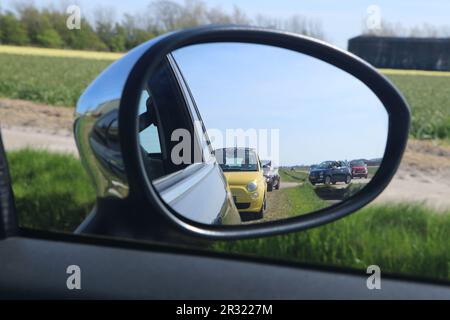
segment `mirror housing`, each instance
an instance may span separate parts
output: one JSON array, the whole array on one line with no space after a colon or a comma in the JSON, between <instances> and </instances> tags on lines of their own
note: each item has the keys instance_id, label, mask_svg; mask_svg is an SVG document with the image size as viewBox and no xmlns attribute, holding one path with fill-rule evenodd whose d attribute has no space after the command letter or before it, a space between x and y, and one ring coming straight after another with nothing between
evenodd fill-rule
<instances>
[{"instance_id":1,"label":"mirror housing","mask_svg":"<svg viewBox=\"0 0 450 320\"><path fill-rule=\"evenodd\" d=\"M397 169L407 142L410 117L409 108L399 92L388 80L369 64L347 52L343 51L318 40L296 34L251 27L229 26L208 26L183 30L164 35L142 44L114 63L93 82L79 100L76 111L75 134L81 157L94 180L99 198L103 201L120 201L133 203L134 213L122 218L121 223L109 228L110 232L117 232L118 228L129 228L122 233L131 234L138 238L150 238L157 228L161 234L170 233L213 239L233 239L266 236L307 229L339 219L359 209L374 199L387 186ZM376 174L363 190L340 203L304 216L257 225L225 226L210 226L194 222L182 217L166 205L145 173L138 135L139 130L138 107L143 81L157 69L159 61L175 50L186 46L211 42L239 42L268 45L287 49L308 55L333 65L350 74L364 83L379 99L385 107L389 118L388 135L384 158ZM88 230L93 233L109 224L112 215L96 210L78 230L79 233ZM93 221L101 227L92 228ZM118 121L118 126L114 127L114 121ZM107 206L111 211L115 206Z\"/></svg>"}]
</instances>

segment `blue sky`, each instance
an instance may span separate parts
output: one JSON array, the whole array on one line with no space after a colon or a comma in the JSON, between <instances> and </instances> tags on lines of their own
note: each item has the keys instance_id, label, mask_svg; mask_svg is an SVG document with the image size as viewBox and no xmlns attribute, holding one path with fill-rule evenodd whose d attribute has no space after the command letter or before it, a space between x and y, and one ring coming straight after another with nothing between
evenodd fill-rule
<instances>
[{"instance_id":1,"label":"blue sky","mask_svg":"<svg viewBox=\"0 0 450 320\"><path fill-rule=\"evenodd\" d=\"M281 165L312 164L327 160L351 160L357 158L378 158L383 156L386 142L388 119L386 111L375 95L359 80L335 67L314 58L288 50L273 47L250 44L222 43L190 46L178 50L173 54L189 85L207 129L217 129L223 134L223 140L213 143L214 148L235 146L235 141L225 140L227 129L254 129L257 134L261 129L268 130L268 140L258 135L259 141L237 146L261 147L261 142L266 145L267 153L259 149L261 157L279 161ZM279 130L279 148L274 147L270 134L272 129Z\"/></svg>"},{"instance_id":2,"label":"blue sky","mask_svg":"<svg viewBox=\"0 0 450 320\"><path fill-rule=\"evenodd\" d=\"M213 0L206 1L209 6L219 6L226 10L230 10L235 3L251 17L257 14L262 14L280 18L284 18L294 14L300 14L321 21L325 33L328 41L342 48L346 48L348 39L359 34L366 15L366 10L369 5L378 5L381 10L382 19L395 23L399 22L406 27L427 23L438 26L449 25L450 1L446 0L369 0L348 0L342 1L328 0ZM101 0L65 0L61 1L41 0L35 0L36 5L45 5L52 4L60 7L64 3L78 3L87 17L92 18L94 10L98 7L113 7L118 17L123 13L135 13L141 11L147 6L150 1L134 0L121 1ZM11 8L15 0L0 0L3 8Z\"/></svg>"}]
</instances>

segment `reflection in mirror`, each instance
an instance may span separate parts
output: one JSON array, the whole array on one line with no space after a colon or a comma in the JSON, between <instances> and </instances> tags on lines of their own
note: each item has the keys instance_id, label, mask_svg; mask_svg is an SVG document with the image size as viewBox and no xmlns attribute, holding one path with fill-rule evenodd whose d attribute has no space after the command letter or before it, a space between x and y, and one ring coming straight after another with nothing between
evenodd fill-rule
<instances>
[{"instance_id":1,"label":"reflection in mirror","mask_svg":"<svg viewBox=\"0 0 450 320\"><path fill-rule=\"evenodd\" d=\"M376 95L360 81L349 74L325 62L297 52L270 46L240 43L209 43L185 47L172 52L144 85L139 107L139 118L141 150L148 176L163 200L178 214L193 221L206 224L246 224L278 220L310 213L343 201L363 188L376 173L384 154L388 131L388 114Z\"/></svg>"}]
</instances>

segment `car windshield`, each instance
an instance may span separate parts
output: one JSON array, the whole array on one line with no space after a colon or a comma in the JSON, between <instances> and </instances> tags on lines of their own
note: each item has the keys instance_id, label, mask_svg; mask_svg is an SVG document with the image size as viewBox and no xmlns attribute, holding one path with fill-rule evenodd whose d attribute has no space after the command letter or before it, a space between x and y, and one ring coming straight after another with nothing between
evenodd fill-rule
<instances>
[{"instance_id":1,"label":"car windshield","mask_svg":"<svg viewBox=\"0 0 450 320\"><path fill-rule=\"evenodd\" d=\"M351 166L365 166L365 162L361 160L357 161L353 161L351 162Z\"/></svg>"},{"instance_id":2,"label":"car windshield","mask_svg":"<svg viewBox=\"0 0 450 320\"><path fill-rule=\"evenodd\" d=\"M323 168L328 168L334 163L331 161L326 161L321 163L315 168L325 169Z\"/></svg>"},{"instance_id":3,"label":"car windshield","mask_svg":"<svg viewBox=\"0 0 450 320\"><path fill-rule=\"evenodd\" d=\"M271 161L269 160L261 160L261 165L264 167L270 167L271 165Z\"/></svg>"},{"instance_id":4,"label":"car windshield","mask_svg":"<svg viewBox=\"0 0 450 320\"><path fill-rule=\"evenodd\" d=\"M224 172L235 171L256 171L258 170L256 153L252 150L248 149L230 148L232 149L220 149L215 152L217 160L220 166Z\"/></svg>"}]
</instances>

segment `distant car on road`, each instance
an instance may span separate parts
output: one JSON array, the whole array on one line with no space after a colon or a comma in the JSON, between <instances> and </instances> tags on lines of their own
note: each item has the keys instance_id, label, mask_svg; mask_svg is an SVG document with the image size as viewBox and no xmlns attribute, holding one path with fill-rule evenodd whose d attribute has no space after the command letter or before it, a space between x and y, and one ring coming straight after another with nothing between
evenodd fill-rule
<instances>
[{"instance_id":1,"label":"distant car on road","mask_svg":"<svg viewBox=\"0 0 450 320\"><path fill-rule=\"evenodd\" d=\"M280 187L281 180L279 174L278 169L272 166L272 162L269 160L262 160L261 163L262 163L263 173L266 180L267 186L267 191L271 192L274 188L278 190Z\"/></svg>"},{"instance_id":2,"label":"distant car on road","mask_svg":"<svg viewBox=\"0 0 450 320\"><path fill-rule=\"evenodd\" d=\"M352 177L351 170L347 162L343 161L324 161L314 168L311 168L309 175L309 179L310 183L314 185L319 183L323 183L327 185L332 184L339 182L344 182L347 184L351 183Z\"/></svg>"},{"instance_id":3,"label":"distant car on road","mask_svg":"<svg viewBox=\"0 0 450 320\"><path fill-rule=\"evenodd\" d=\"M368 178L368 168L366 163L362 160L354 160L350 162L351 171L352 173L352 177L354 178L358 177L359 178Z\"/></svg>"}]
</instances>

